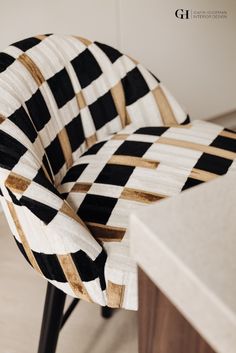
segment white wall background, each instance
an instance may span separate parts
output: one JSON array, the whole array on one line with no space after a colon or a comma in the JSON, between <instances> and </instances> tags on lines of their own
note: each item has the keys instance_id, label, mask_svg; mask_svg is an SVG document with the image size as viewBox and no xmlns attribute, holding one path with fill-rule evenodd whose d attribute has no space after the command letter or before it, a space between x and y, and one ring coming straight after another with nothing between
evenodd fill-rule
<instances>
[{"instance_id":1,"label":"white wall background","mask_svg":"<svg viewBox=\"0 0 236 353\"><path fill-rule=\"evenodd\" d=\"M0 0L0 49L17 40L36 34L56 32L60 33L77 34L92 39L96 39L115 46L141 61L159 77L168 87L193 118L203 119L229 112L236 109L236 93L235 89L236 77L236 0L98 0L42 0L38 1L30 0ZM228 12L228 18L224 20L179 20L173 15L177 8L200 10L224 10Z\"/></svg>"}]
</instances>

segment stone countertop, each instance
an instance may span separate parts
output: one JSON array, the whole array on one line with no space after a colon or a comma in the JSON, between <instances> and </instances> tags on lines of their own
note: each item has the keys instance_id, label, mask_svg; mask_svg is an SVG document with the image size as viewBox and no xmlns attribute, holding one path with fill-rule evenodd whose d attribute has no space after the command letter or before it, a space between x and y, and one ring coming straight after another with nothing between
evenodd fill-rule
<instances>
[{"instance_id":1,"label":"stone countertop","mask_svg":"<svg viewBox=\"0 0 236 353\"><path fill-rule=\"evenodd\" d=\"M169 198L148 206L143 210L131 215L130 224L130 238L131 254L138 264L212 347L219 353L236 353L236 347L236 173L227 175L185 191L175 197Z\"/></svg>"}]
</instances>

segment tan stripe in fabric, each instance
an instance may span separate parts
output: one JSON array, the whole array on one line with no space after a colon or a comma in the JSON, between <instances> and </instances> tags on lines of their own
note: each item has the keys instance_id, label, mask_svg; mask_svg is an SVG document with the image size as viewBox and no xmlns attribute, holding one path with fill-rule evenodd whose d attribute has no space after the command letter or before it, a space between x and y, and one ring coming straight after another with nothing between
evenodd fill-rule
<instances>
[{"instance_id":1,"label":"tan stripe in fabric","mask_svg":"<svg viewBox=\"0 0 236 353\"><path fill-rule=\"evenodd\" d=\"M189 124L178 125L174 125L173 127L173 123L170 127L172 127L180 129L187 129L192 128L192 124L188 123Z\"/></svg>"},{"instance_id":2,"label":"tan stripe in fabric","mask_svg":"<svg viewBox=\"0 0 236 353\"><path fill-rule=\"evenodd\" d=\"M67 255L57 255L59 261L64 273L67 280L73 291L76 296L87 301L92 302L92 301L81 279L73 260L70 254L65 254Z\"/></svg>"},{"instance_id":3,"label":"tan stripe in fabric","mask_svg":"<svg viewBox=\"0 0 236 353\"><path fill-rule=\"evenodd\" d=\"M64 128L59 132L58 137L63 153L66 163L67 168L69 168L73 163L72 152L70 142L68 136L68 135L65 128Z\"/></svg>"},{"instance_id":4,"label":"tan stripe in fabric","mask_svg":"<svg viewBox=\"0 0 236 353\"><path fill-rule=\"evenodd\" d=\"M130 124L132 121L132 120L128 111L126 107L126 125Z\"/></svg>"},{"instance_id":5,"label":"tan stripe in fabric","mask_svg":"<svg viewBox=\"0 0 236 353\"><path fill-rule=\"evenodd\" d=\"M72 36L75 38L80 40L84 45L88 46L93 43L89 40L85 38L78 36Z\"/></svg>"},{"instance_id":6,"label":"tan stripe in fabric","mask_svg":"<svg viewBox=\"0 0 236 353\"><path fill-rule=\"evenodd\" d=\"M108 281L107 292L107 299L108 303L107 305L112 308L118 308L122 307L123 301L124 299L125 285L122 285L116 284L110 281Z\"/></svg>"},{"instance_id":7,"label":"tan stripe in fabric","mask_svg":"<svg viewBox=\"0 0 236 353\"><path fill-rule=\"evenodd\" d=\"M122 240L126 230L125 228L117 227L90 222L86 222L86 224L89 229L94 237L98 240L106 242L112 241L119 242Z\"/></svg>"},{"instance_id":8,"label":"tan stripe in fabric","mask_svg":"<svg viewBox=\"0 0 236 353\"><path fill-rule=\"evenodd\" d=\"M1 113L0 116L0 124L6 120L6 119Z\"/></svg>"},{"instance_id":9,"label":"tan stripe in fabric","mask_svg":"<svg viewBox=\"0 0 236 353\"><path fill-rule=\"evenodd\" d=\"M25 67L31 74L34 79L38 85L39 87L45 80L39 68L38 67L31 58L24 53L25 54L21 54L18 59Z\"/></svg>"},{"instance_id":10,"label":"tan stripe in fabric","mask_svg":"<svg viewBox=\"0 0 236 353\"><path fill-rule=\"evenodd\" d=\"M86 108L86 104L82 91L80 91L80 92L76 94L77 103L79 107L80 110L84 108L85 106Z\"/></svg>"},{"instance_id":11,"label":"tan stripe in fabric","mask_svg":"<svg viewBox=\"0 0 236 353\"><path fill-rule=\"evenodd\" d=\"M79 216L76 213L68 203L64 200L62 207L60 208L60 212L61 212L66 215L75 220L75 221L79 223L86 228L86 226Z\"/></svg>"},{"instance_id":12,"label":"tan stripe in fabric","mask_svg":"<svg viewBox=\"0 0 236 353\"><path fill-rule=\"evenodd\" d=\"M86 138L86 144L88 148L89 148L97 142L97 137L95 132L94 134L89 137Z\"/></svg>"},{"instance_id":13,"label":"tan stripe in fabric","mask_svg":"<svg viewBox=\"0 0 236 353\"><path fill-rule=\"evenodd\" d=\"M112 140L124 140L131 135L127 134L115 134L112 138Z\"/></svg>"},{"instance_id":14,"label":"tan stripe in fabric","mask_svg":"<svg viewBox=\"0 0 236 353\"><path fill-rule=\"evenodd\" d=\"M41 270L37 262L29 245L26 237L24 232L22 228L19 220L14 206L12 202L7 201L7 204L12 218L14 222L18 233L22 243L23 247L28 258L31 264L35 270L41 274L42 274Z\"/></svg>"},{"instance_id":15,"label":"tan stripe in fabric","mask_svg":"<svg viewBox=\"0 0 236 353\"><path fill-rule=\"evenodd\" d=\"M220 136L233 139L236 139L236 132L232 132L223 130L223 131L219 133Z\"/></svg>"},{"instance_id":16,"label":"tan stripe in fabric","mask_svg":"<svg viewBox=\"0 0 236 353\"><path fill-rule=\"evenodd\" d=\"M194 168L193 168L189 176L190 177L194 179L195 179L206 182L216 178L217 177L219 177L220 176L214 173L209 172L202 170Z\"/></svg>"},{"instance_id":17,"label":"tan stripe in fabric","mask_svg":"<svg viewBox=\"0 0 236 353\"><path fill-rule=\"evenodd\" d=\"M48 37L45 35L37 35L34 37L40 40L43 40Z\"/></svg>"},{"instance_id":18,"label":"tan stripe in fabric","mask_svg":"<svg viewBox=\"0 0 236 353\"><path fill-rule=\"evenodd\" d=\"M113 155L108 162L108 164L123 165L137 167L141 167L145 168L156 169L159 164L159 162L138 157L127 156L123 155Z\"/></svg>"},{"instance_id":19,"label":"tan stripe in fabric","mask_svg":"<svg viewBox=\"0 0 236 353\"><path fill-rule=\"evenodd\" d=\"M198 151L220 157L225 158L232 160L236 158L236 153L226 150L212 146L208 146L188 141L179 140L170 138L162 137L161 137L155 142L158 143L175 146Z\"/></svg>"},{"instance_id":20,"label":"tan stripe in fabric","mask_svg":"<svg viewBox=\"0 0 236 353\"><path fill-rule=\"evenodd\" d=\"M127 124L126 113L126 108L124 92L123 87L121 83L121 81L119 81L116 85L111 88L111 92L116 108L117 111L120 117L122 126L123 128Z\"/></svg>"},{"instance_id":21,"label":"tan stripe in fabric","mask_svg":"<svg viewBox=\"0 0 236 353\"><path fill-rule=\"evenodd\" d=\"M171 107L161 87L159 86L157 86L152 92L156 101L162 118L164 125L175 125L178 123L177 122Z\"/></svg>"},{"instance_id":22,"label":"tan stripe in fabric","mask_svg":"<svg viewBox=\"0 0 236 353\"><path fill-rule=\"evenodd\" d=\"M130 188L124 188L124 189L121 194L120 198L144 203L151 203L157 201L166 197L166 196L160 194L148 192Z\"/></svg>"},{"instance_id":23,"label":"tan stripe in fabric","mask_svg":"<svg viewBox=\"0 0 236 353\"><path fill-rule=\"evenodd\" d=\"M14 192L22 194L27 189L31 182L30 180L13 172L11 172L5 181L5 186L9 188L12 192Z\"/></svg>"},{"instance_id":24,"label":"tan stripe in fabric","mask_svg":"<svg viewBox=\"0 0 236 353\"><path fill-rule=\"evenodd\" d=\"M136 65L140 64L139 63L138 61L129 55L126 54L127 57Z\"/></svg>"},{"instance_id":25,"label":"tan stripe in fabric","mask_svg":"<svg viewBox=\"0 0 236 353\"><path fill-rule=\"evenodd\" d=\"M84 193L88 192L92 185L92 183L75 183L72 188L71 191L72 192L79 192Z\"/></svg>"}]
</instances>

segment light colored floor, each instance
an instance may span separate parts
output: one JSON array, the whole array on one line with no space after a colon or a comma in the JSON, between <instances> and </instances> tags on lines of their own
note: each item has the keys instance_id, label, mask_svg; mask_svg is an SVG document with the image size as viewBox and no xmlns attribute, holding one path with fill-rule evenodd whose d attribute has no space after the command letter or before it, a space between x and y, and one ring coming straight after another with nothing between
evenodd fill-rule
<instances>
[{"instance_id":1,"label":"light colored floor","mask_svg":"<svg viewBox=\"0 0 236 353\"><path fill-rule=\"evenodd\" d=\"M0 213L0 249L1 253L0 260L0 353L36 353L41 320L46 283L32 270L18 250L12 237L2 213ZM137 353L137 312L118 310L110 320L104 320L100 314L100 308L95 305L83 302L80 302L69 320L63 329L60 336L57 353Z\"/></svg>"}]
</instances>

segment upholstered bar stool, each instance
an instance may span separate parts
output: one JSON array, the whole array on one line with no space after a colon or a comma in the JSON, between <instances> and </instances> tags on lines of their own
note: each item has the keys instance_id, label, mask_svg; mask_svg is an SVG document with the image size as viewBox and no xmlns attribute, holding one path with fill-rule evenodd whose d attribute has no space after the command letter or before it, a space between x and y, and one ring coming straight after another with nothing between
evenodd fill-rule
<instances>
[{"instance_id":1,"label":"upholstered bar stool","mask_svg":"<svg viewBox=\"0 0 236 353\"><path fill-rule=\"evenodd\" d=\"M217 125L201 121L190 123L189 118L169 92L155 76L134 60L107 45L72 36L56 35L41 35L12 44L0 54L0 174L1 200L3 208L18 247L29 263L39 274L48 280L48 285L39 348L40 353L54 353L59 332L75 306L78 298L97 303L103 307L132 309L137 311L137 266L129 256L128 218L130 213L152 202L175 195L185 189L210 180L235 169L236 145L236 134ZM75 298L63 317L63 312L66 293ZM106 308L102 314L109 316L109 312Z\"/></svg>"}]
</instances>

